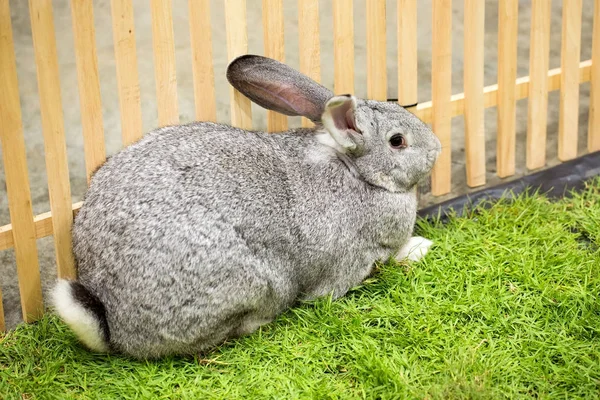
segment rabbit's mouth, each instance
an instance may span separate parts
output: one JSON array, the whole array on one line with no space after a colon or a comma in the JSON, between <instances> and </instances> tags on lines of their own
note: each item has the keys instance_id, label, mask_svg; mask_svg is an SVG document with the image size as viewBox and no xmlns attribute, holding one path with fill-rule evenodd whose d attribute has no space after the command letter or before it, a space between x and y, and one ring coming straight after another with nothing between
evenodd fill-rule
<instances>
[{"instance_id":1,"label":"rabbit's mouth","mask_svg":"<svg viewBox=\"0 0 600 400\"><path fill-rule=\"evenodd\" d=\"M412 191L413 189L419 182L421 178L410 179L405 172L399 169L395 169L387 173L381 173L375 174L372 184L393 193L406 193Z\"/></svg>"},{"instance_id":2,"label":"rabbit's mouth","mask_svg":"<svg viewBox=\"0 0 600 400\"><path fill-rule=\"evenodd\" d=\"M390 176L382 173L378 173L380 174L376 174L373 184L376 186L380 187L394 193L399 192L400 192L400 188L398 186Z\"/></svg>"},{"instance_id":3,"label":"rabbit's mouth","mask_svg":"<svg viewBox=\"0 0 600 400\"><path fill-rule=\"evenodd\" d=\"M441 147L436 147L428 152L426 157L427 159L427 163L429 167L430 170L427 175L429 175L430 172L438 158L441 153Z\"/></svg>"}]
</instances>

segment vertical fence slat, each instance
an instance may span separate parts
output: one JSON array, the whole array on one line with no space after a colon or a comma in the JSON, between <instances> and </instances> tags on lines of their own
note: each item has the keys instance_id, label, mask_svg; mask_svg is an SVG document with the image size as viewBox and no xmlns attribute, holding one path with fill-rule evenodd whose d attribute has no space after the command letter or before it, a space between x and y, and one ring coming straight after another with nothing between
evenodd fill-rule
<instances>
[{"instance_id":1,"label":"vertical fence slat","mask_svg":"<svg viewBox=\"0 0 600 400\"><path fill-rule=\"evenodd\" d=\"M92 174L106 160L102 113L102 109L96 49L93 9L93 0L71 0L71 6L75 47L79 93L84 144L85 161L88 184Z\"/></svg>"},{"instance_id":2,"label":"vertical fence slat","mask_svg":"<svg viewBox=\"0 0 600 400\"><path fill-rule=\"evenodd\" d=\"M320 44L319 15L319 0L298 0L298 17L299 39L300 72L310 77L317 82L320 82L321 77L320 66ZM311 127L315 125L308 119L302 116L302 127Z\"/></svg>"},{"instance_id":3,"label":"vertical fence slat","mask_svg":"<svg viewBox=\"0 0 600 400\"><path fill-rule=\"evenodd\" d=\"M387 101L387 95L386 35L386 0L371 0L366 3L367 52L367 94L368 98L380 101Z\"/></svg>"},{"instance_id":4,"label":"vertical fence slat","mask_svg":"<svg viewBox=\"0 0 600 400\"><path fill-rule=\"evenodd\" d=\"M224 0L227 37L227 41L228 57L230 61L237 57L246 53L248 44L247 33L246 10L246 0ZM231 97L231 117L232 125L244 129L252 129L251 106L251 101L232 87L230 87Z\"/></svg>"},{"instance_id":5,"label":"vertical fence slat","mask_svg":"<svg viewBox=\"0 0 600 400\"><path fill-rule=\"evenodd\" d=\"M437 0L433 2L432 56L432 127L434 132L438 137L442 146L442 151L432 171L432 194L436 196L446 194L451 191L451 113L450 105L451 95L451 45L452 23L452 0Z\"/></svg>"},{"instance_id":6,"label":"vertical fence slat","mask_svg":"<svg viewBox=\"0 0 600 400\"><path fill-rule=\"evenodd\" d=\"M263 26L264 40L264 56L283 62L285 61L284 46L284 31L283 8L283 0L263 0L262 5ZM269 132L287 131L287 116L273 111L267 111L267 126Z\"/></svg>"},{"instance_id":7,"label":"vertical fence slat","mask_svg":"<svg viewBox=\"0 0 600 400\"><path fill-rule=\"evenodd\" d=\"M407 106L417 104L418 100L418 88L417 69L418 65L417 46L417 0L399 0L397 5L398 19L398 98L399 104ZM409 110L414 111L416 107L410 107Z\"/></svg>"},{"instance_id":8,"label":"vertical fence slat","mask_svg":"<svg viewBox=\"0 0 600 400\"><path fill-rule=\"evenodd\" d=\"M561 81L559 119L559 133L558 156L561 161L566 161L577 157L578 133L579 89L579 68L581 39L582 0L570 0L563 2L561 59Z\"/></svg>"},{"instance_id":9,"label":"vertical fence slat","mask_svg":"<svg viewBox=\"0 0 600 400\"><path fill-rule=\"evenodd\" d=\"M210 4L209 0L189 0L189 18L191 42L191 47L193 59L193 74L196 120L216 122L216 102L214 84L211 26L210 19Z\"/></svg>"},{"instance_id":10,"label":"vertical fence slat","mask_svg":"<svg viewBox=\"0 0 600 400\"><path fill-rule=\"evenodd\" d=\"M173 23L172 14L172 0L151 0L152 28L153 48L156 86L157 92L158 120L161 126L177 124L179 121L175 57Z\"/></svg>"},{"instance_id":11,"label":"vertical fence slat","mask_svg":"<svg viewBox=\"0 0 600 400\"><path fill-rule=\"evenodd\" d=\"M497 144L497 174L502 178L513 175L515 171L516 113L516 93L515 88L516 74L518 18L518 0L500 0L498 11L498 67Z\"/></svg>"},{"instance_id":12,"label":"vertical fence slat","mask_svg":"<svg viewBox=\"0 0 600 400\"><path fill-rule=\"evenodd\" d=\"M485 136L484 121L484 40L485 2L478 0L465 0L464 5L465 14L464 31L464 82L465 104L465 144L467 184L471 187L484 185L486 180Z\"/></svg>"},{"instance_id":13,"label":"vertical fence slat","mask_svg":"<svg viewBox=\"0 0 600 400\"><path fill-rule=\"evenodd\" d=\"M354 94L354 37L353 4L353 0L333 0L333 10L334 50L334 88L335 94Z\"/></svg>"},{"instance_id":14,"label":"vertical fence slat","mask_svg":"<svg viewBox=\"0 0 600 400\"><path fill-rule=\"evenodd\" d=\"M53 231L56 253L56 258L59 278L74 278L76 274L72 252L71 228L73 220L72 206L63 118L55 35L51 0L30 0L29 2L33 41L37 71L43 134L44 136L46 165L50 203L53 220Z\"/></svg>"},{"instance_id":15,"label":"vertical fence slat","mask_svg":"<svg viewBox=\"0 0 600 400\"><path fill-rule=\"evenodd\" d=\"M26 149L24 141L17 77L16 63L9 5L9 0L0 0L0 143L2 147L9 208L12 226L23 319L28 323L42 316L43 310L42 294L36 240L26 159ZM0 331L4 331L4 314L0 304ZM0 293L0 303L3 300Z\"/></svg>"},{"instance_id":16,"label":"vertical fence slat","mask_svg":"<svg viewBox=\"0 0 600 400\"><path fill-rule=\"evenodd\" d=\"M532 5L530 44L530 56L529 73L530 79L529 88L528 111L527 143L526 158L527 168L531 170L543 167L546 161L546 143L548 98L547 73L549 66L549 57L551 9L549 0L533 0Z\"/></svg>"},{"instance_id":17,"label":"vertical fence slat","mask_svg":"<svg viewBox=\"0 0 600 400\"><path fill-rule=\"evenodd\" d=\"M111 6L117 78L121 117L121 122L123 145L126 146L138 140L142 135L142 122L139 80L138 74L133 11L131 0L111 0Z\"/></svg>"},{"instance_id":18,"label":"vertical fence slat","mask_svg":"<svg viewBox=\"0 0 600 400\"><path fill-rule=\"evenodd\" d=\"M593 25L593 32L591 78L590 103L589 110L588 139L588 152L600 151L600 124L598 120L600 111L600 0L595 0L594 4Z\"/></svg>"}]
</instances>

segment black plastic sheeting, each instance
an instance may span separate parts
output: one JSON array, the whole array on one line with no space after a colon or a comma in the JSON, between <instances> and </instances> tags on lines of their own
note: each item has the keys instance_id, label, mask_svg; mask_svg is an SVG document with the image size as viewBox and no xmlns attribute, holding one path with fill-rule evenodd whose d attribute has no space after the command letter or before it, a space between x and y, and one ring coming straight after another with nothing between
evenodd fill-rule
<instances>
[{"instance_id":1,"label":"black plastic sheeting","mask_svg":"<svg viewBox=\"0 0 600 400\"><path fill-rule=\"evenodd\" d=\"M451 214L461 215L464 211L472 209L481 203L498 200L502 198L509 198L527 191L538 191L551 198L558 198L566 196L572 191L577 191L583 189L586 181L600 174L600 151L598 151L561 164L543 171L532 174L506 183L465 195L437 204L419 210L418 215L422 218L440 218L443 222Z\"/></svg>"}]
</instances>

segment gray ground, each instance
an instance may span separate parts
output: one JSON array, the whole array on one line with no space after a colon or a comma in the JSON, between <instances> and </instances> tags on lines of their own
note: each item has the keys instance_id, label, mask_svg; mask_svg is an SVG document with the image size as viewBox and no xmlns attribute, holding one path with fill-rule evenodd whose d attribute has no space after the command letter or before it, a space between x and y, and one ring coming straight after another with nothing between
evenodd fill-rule
<instances>
[{"instance_id":1,"label":"gray ground","mask_svg":"<svg viewBox=\"0 0 600 400\"><path fill-rule=\"evenodd\" d=\"M10 0L11 7L29 172L34 212L38 214L49 210L37 85L27 0ZM79 103L78 99L70 8L68 0L54 0L54 14L73 201L80 201L86 185ZM110 155L121 147L120 126L109 0L95 0L95 17L106 145ZM157 126L149 1L134 0L144 130L149 130ZM173 0L179 104L181 122L193 121L194 110L187 5L187 0ZM223 2L212 0L211 8L218 122L229 122L229 91L225 77L226 53ZM431 0L418 0L419 101L430 100L431 48ZM12 250L0 252L0 272L6 321L9 328L21 321L21 313L14 255ZM470 191L465 186L463 118L453 120L453 194L437 199L426 193L421 197L423 205ZM364 1L355 0L355 49L356 95L366 97L366 46ZM497 43L497 0L486 0L485 85L496 83ZM330 1L321 1L321 37L322 83L333 88L332 14ZM463 92L463 1L455 0L453 6L453 93ZM397 76L396 1L388 0L388 97L397 97ZM529 51L529 27L531 0L520 0L519 12L518 76L528 75ZM297 0L285 0L286 62L293 67L298 67ZM262 54L261 1L248 0L249 52ZM559 94L555 91L549 98L547 155L549 166L557 163L557 133ZM517 177L525 174L525 147L527 112L527 100L520 100L517 111ZM486 111L488 185L496 184L502 181L495 176L495 136L496 112L493 108ZM45 290L56 275L52 237L38 240L42 278ZM561 1L553 0L552 5L551 54L550 68L560 67L561 25ZM584 0L583 12L581 60L591 58L592 18L593 0ZM579 145L580 153L585 154L589 92L589 83L581 86ZM10 222L5 193L4 171L0 168L0 226ZM266 126L264 110L253 107L255 129ZM300 122L294 117L289 125L297 126Z\"/></svg>"}]
</instances>

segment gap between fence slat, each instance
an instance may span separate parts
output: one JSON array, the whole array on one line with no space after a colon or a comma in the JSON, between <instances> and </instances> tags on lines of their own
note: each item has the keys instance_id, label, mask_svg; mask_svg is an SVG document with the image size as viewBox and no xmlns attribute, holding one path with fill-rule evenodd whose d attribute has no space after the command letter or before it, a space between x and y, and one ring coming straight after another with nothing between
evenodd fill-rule
<instances>
[{"instance_id":1,"label":"gap between fence slat","mask_svg":"<svg viewBox=\"0 0 600 400\"><path fill-rule=\"evenodd\" d=\"M52 235L52 217L50 212L34 216L35 230L36 238L42 238ZM0 226L0 251L14 247L12 226L10 225ZM452 117L462 115L464 111L464 93L452 95L449 108ZM485 108L494 107L497 103L497 85L492 85L484 87L484 100ZM529 83L529 77L521 77L515 81L516 89L516 100L528 97ZM416 111L416 115L426 123L432 122L432 102L419 104ZM560 89L560 68L549 70L547 75L549 92ZM592 63L591 60L580 62L579 82L582 83L590 81ZM75 216L82 203L75 203L72 207Z\"/></svg>"},{"instance_id":2,"label":"gap between fence slat","mask_svg":"<svg viewBox=\"0 0 600 400\"><path fill-rule=\"evenodd\" d=\"M94 25L93 4L92 0L72 0L71 5L77 72L83 136L84 142L84 151L87 180L89 182L94 171L105 162L106 156L103 127L102 110Z\"/></svg>"},{"instance_id":3,"label":"gap between fence slat","mask_svg":"<svg viewBox=\"0 0 600 400\"><path fill-rule=\"evenodd\" d=\"M530 42L530 75L528 109L528 116L526 158L527 169L531 170L543 167L546 162L547 111L548 105L548 80L546 76L549 65L550 28L551 14L550 3L546 0L533 0L532 7Z\"/></svg>"},{"instance_id":4,"label":"gap between fence slat","mask_svg":"<svg viewBox=\"0 0 600 400\"><path fill-rule=\"evenodd\" d=\"M451 68L452 0L438 0L433 2L432 23L432 103L433 107L432 118L432 126L433 130L440 140L442 147L442 152L433 168L432 175L432 195L437 196L446 194L451 191L451 115L450 109L451 93Z\"/></svg>"},{"instance_id":5,"label":"gap between fence slat","mask_svg":"<svg viewBox=\"0 0 600 400\"><path fill-rule=\"evenodd\" d=\"M111 0L111 7L117 78L121 118L121 124L123 145L126 146L138 140L142 135L142 120L138 71L137 62L133 8L131 0Z\"/></svg>"},{"instance_id":6,"label":"gap between fence slat","mask_svg":"<svg viewBox=\"0 0 600 400\"><path fill-rule=\"evenodd\" d=\"M367 55L367 97L374 100L383 101L387 101L387 83L386 46L386 0L371 0L366 3Z\"/></svg>"},{"instance_id":7,"label":"gap between fence slat","mask_svg":"<svg viewBox=\"0 0 600 400\"><path fill-rule=\"evenodd\" d=\"M581 34L582 0L570 0L563 2L561 60L562 71L559 113L559 125L558 158L563 162L577 157L578 141L579 86L578 81L578 67L580 58Z\"/></svg>"},{"instance_id":8,"label":"gap between fence slat","mask_svg":"<svg viewBox=\"0 0 600 400\"><path fill-rule=\"evenodd\" d=\"M333 4L334 56L334 91L336 95L345 94L354 94L354 31L353 0L333 0Z\"/></svg>"},{"instance_id":9,"label":"gap between fence slat","mask_svg":"<svg viewBox=\"0 0 600 400\"><path fill-rule=\"evenodd\" d=\"M22 311L24 321L31 322L42 316L43 306L39 265L28 175L26 154L21 113L14 46L9 5L9 0L0 0L0 143L3 155L5 177L10 217L14 227L9 233L14 242L16 263ZM0 291L0 331L5 331L3 305Z\"/></svg>"},{"instance_id":10,"label":"gap between fence slat","mask_svg":"<svg viewBox=\"0 0 600 400\"><path fill-rule=\"evenodd\" d=\"M196 120L216 122L216 104L214 80L211 27L210 18L210 4L209 0L189 0L189 20L191 43L191 48L193 59L193 78L195 105Z\"/></svg>"},{"instance_id":11,"label":"gap between fence slat","mask_svg":"<svg viewBox=\"0 0 600 400\"><path fill-rule=\"evenodd\" d=\"M237 57L247 53L248 40L247 37L246 4L246 0L224 0L228 58L230 62ZM251 103L250 100L241 94L241 93L230 86L231 100L231 119L232 125L244 129L252 129Z\"/></svg>"},{"instance_id":12,"label":"gap between fence slat","mask_svg":"<svg viewBox=\"0 0 600 400\"><path fill-rule=\"evenodd\" d=\"M264 42L264 56L277 60L281 62L285 62L284 45L284 31L283 8L283 0L262 0L262 10ZM285 115L269 110L267 113L267 128L269 132L278 132L287 130L288 126L287 119Z\"/></svg>"},{"instance_id":13,"label":"gap between fence slat","mask_svg":"<svg viewBox=\"0 0 600 400\"><path fill-rule=\"evenodd\" d=\"M37 74L44 141L50 205L54 218L53 230L58 276L62 278L76 278L76 273L72 251L71 227L73 220L71 209L71 195L63 116L55 35L51 0L30 0L29 5Z\"/></svg>"},{"instance_id":14,"label":"gap between fence slat","mask_svg":"<svg viewBox=\"0 0 600 400\"><path fill-rule=\"evenodd\" d=\"M399 0L397 8L398 18L398 100L400 105L411 105L418 103L418 78L417 69L418 65L417 44L417 0ZM409 107L408 110L412 112L416 112L416 107Z\"/></svg>"},{"instance_id":15,"label":"gap between fence slat","mask_svg":"<svg viewBox=\"0 0 600 400\"><path fill-rule=\"evenodd\" d=\"M172 7L172 0L151 0L152 34L155 76L157 95L158 121L160 126L179 124L177 85L173 28Z\"/></svg>"},{"instance_id":16,"label":"gap between fence slat","mask_svg":"<svg viewBox=\"0 0 600 400\"><path fill-rule=\"evenodd\" d=\"M5 317L2 299L3 299L2 290L0 286L0 333L2 333L6 331Z\"/></svg>"},{"instance_id":17,"label":"gap between fence slat","mask_svg":"<svg viewBox=\"0 0 600 400\"><path fill-rule=\"evenodd\" d=\"M300 72L308 76L317 82L321 81L320 62L320 40L319 17L319 0L298 0L298 19L299 41ZM312 127L314 125L308 118L302 117L302 127Z\"/></svg>"},{"instance_id":18,"label":"gap between fence slat","mask_svg":"<svg viewBox=\"0 0 600 400\"><path fill-rule=\"evenodd\" d=\"M600 151L600 123L599 119L600 107L600 0L594 0L593 25L592 62L590 99L589 114L588 133L588 152Z\"/></svg>"},{"instance_id":19,"label":"gap between fence slat","mask_svg":"<svg viewBox=\"0 0 600 400\"><path fill-rule=\"evenodd\" d=\"M484 123L484 36L485 2L478 0L465 0L464 5L465 16L464 29L464 82L465 104L465 145L467 185L473 187L484 185L486 180L485 134Z\"/></svg>"},{"instance_id":20,"label":"gap between fence slat","mask_svg":"<svg viewBox=\"0 0 600 400\"><path fill-rule=\"evenodd\" d=\"M502 178L514 175L515 169L516 125L516 96L514 83L516 78L517 48L518 18L518 0L501 0L498 4L498 75L497 128L497 175Z\"/></svg>"}]
</instances>

